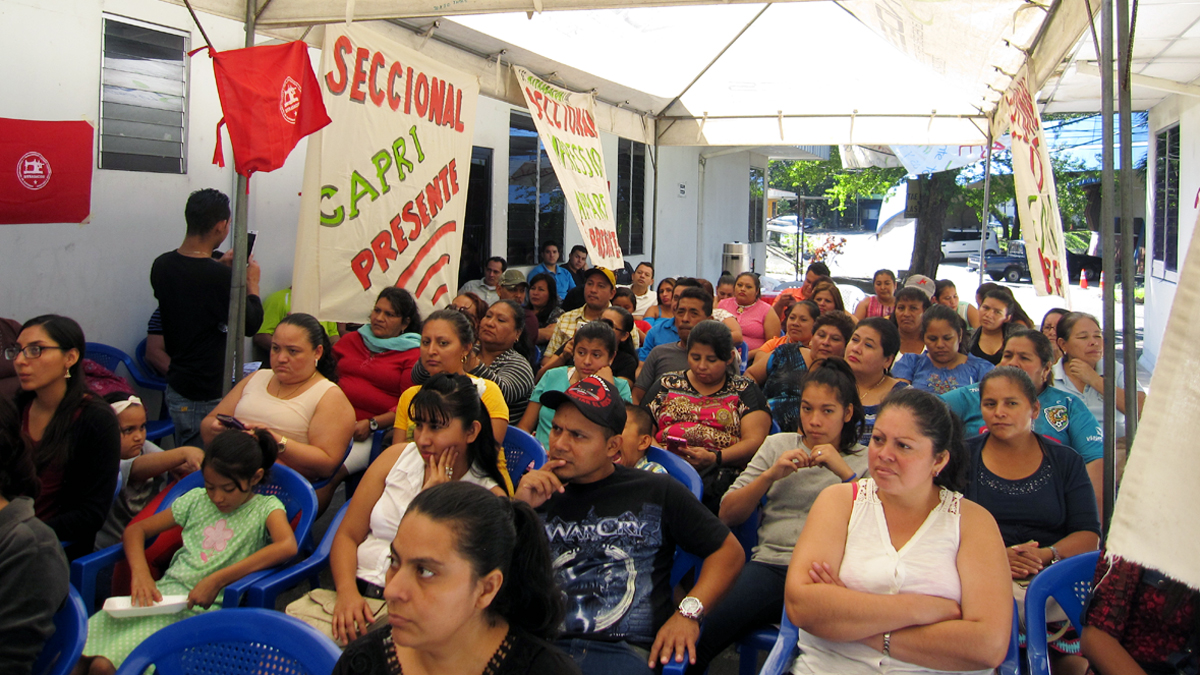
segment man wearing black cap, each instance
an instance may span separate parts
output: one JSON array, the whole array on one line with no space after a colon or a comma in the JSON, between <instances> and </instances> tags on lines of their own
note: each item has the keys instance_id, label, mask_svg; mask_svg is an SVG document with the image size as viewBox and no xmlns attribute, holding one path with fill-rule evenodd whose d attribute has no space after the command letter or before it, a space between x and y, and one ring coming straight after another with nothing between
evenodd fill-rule
<instances>
[{"instance_id":1,"label":"man wearing black cap","mask_svg":"<svg viewBox=\"0 0 1200 675\"><path fill-rule=\"evenodd\" d=\"M585 675L620 673L649 674L656 663L695 661L695 644L706 608L713 607L738 575L745 559L743 550L729 530L676 479L617 465L626 415L623 402L613 384L592 375L562 392L546 392L539 401L555 411L549 442L548 461L541 469L525 473L514 496L538 509L546 528L558 581L566 597L567 610L558 646L570 653ZM674 610L669 577L676 546L704 559L704 567L688 596Z\"/></svg>"}]
</instances>

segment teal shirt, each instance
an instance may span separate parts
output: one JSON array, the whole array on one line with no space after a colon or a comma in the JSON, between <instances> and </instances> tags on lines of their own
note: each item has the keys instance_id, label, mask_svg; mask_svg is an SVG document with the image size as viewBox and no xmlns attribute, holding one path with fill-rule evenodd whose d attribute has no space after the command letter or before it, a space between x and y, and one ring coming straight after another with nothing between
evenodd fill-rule
<instances>
[{"instance_id":1,"label":"teal shirt","mask_svg":"<svg viewBox=\"0 0 1200 675\"><path fill-rule=\"evenodd\" d=\"M1033 432L1073 449L1082 456L1085 464L1103 458L1102 430L1098 422L1081 399L1074 395L1048 385L1038 397L1042 409L1033 425ZM980 385L976 383L940 395L948 406L963 422L964 437L969 438L987 431L981 411Z\"/></svg>"},{"instance_id":2,"label":"teal shirt","mask_svg":"<svg viewBox=\"0 0 1200 675\"><path fill-rule=\"evenodd\" d=\"M547 371L535 386L530 397L530 403L540 403L541 394L550 391L564 392L569 386L569 366L562 366ZM535 435L544 448L548 448L548 442L551 425L555 410L543 405L539 411L538 423ZM632 402L629 384L622 378L616 378L616 384L619 394L625 402Z\"/></svg>"}]
</instances>

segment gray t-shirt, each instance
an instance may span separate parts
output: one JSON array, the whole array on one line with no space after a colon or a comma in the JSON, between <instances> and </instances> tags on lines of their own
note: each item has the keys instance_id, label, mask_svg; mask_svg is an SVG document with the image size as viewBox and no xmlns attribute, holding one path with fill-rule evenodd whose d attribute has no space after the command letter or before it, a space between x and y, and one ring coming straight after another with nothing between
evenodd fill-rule
<instances>
[{"instance_id":1,"label":"gray t-shirt","mask_svg":"<svg viewBox=\"0 0 1200 675\"><path fill-rule=\"evenodd\" d=\"M777 481L768 489L758 530L758 542L752 550L752 560L762 563L776 565L788 565L796 542L812 505L823 489L841 482L837 475L822 466L801 469L788 477ZM772 466L784 452L800 447L809 450L798 433L784 432L769 436L740 475L725 494L746 486ZM867 472L867 452L864 446L856 445L854 453L842 457L861 479Z\"/></svg>"},{"instance_id":2,"label":"gray t-shirt","mask_svg":"<svg viewBox=\"0 0 1200 675\"><path fill-rule=\"evenodd\" d=\"M660 379L662 375L671 372L683 371L688 369L687 351L677 341L671 343L655 346L645 360L634 386L646 391Z\"/></svg>"}]
</instances>

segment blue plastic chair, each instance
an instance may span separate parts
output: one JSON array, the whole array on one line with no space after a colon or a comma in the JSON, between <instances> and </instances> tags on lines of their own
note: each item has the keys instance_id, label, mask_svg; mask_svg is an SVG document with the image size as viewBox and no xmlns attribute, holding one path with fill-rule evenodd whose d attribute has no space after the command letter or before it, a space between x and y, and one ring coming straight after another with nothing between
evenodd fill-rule
<instances>
[{"instance_id":1,"label":"blue plastic chair","mask_svg":"<svg viewBox=\"0 0 1200 675\"><path fill-rule=\"evenodd\" d=\"M1020 649L1019 645L1020 627L1018 610L1015 598L1013 603L1012 628L1009 647L1005 659L998 668L999 675L1021 675L1020 660Z\"/></svg>"},{"instance_id":2,"label":"blue plastic chair","mask_svg":"<svg viewBox=\"0 0 1200 675\"><path fill-rule=\"evenodd\" d=\"M749 351L747 345L743 342L738 344L737 348L739 353L741 362L740 367L740 373L744 374L749 365L748 358Z\"/></svg>"},{"instance_id":3,"label":"blue plastic chair","mask_svg":"<svg viewBox=\"0 0 1200 675\"><path fill-rule=\"evenodd\" d=\"M1076 631L1082 632L1081 616L1084 604L1090 596L1092 582L1100 553L1096 551L1070 557L1042 570L1029 585L1025 599L1026 636L1028 671L1031 675L1049 675L1050 670L1046 628L1046 601L1052 597L1059 603Z\"/></svg>"},{"instance_id":4,"label":"blue plastic chair","mask_svg":"<svg viewBox=\"0 0 1200 675\"><path fill-rule=\"evenodd\" d=\"M781 617L780 627L776 640L761 670L759 675L783 675L789 671L799 651L798 646L798 637L799 629L788 618L785 607Z\"/></svg>"},{"instance_id":5,"label":"blue plastic chair","mask_svg":"<svg viewBox=\"0 0 1200 675\"><path fill-rule=\"evenodd\" d=\"M81 597L74 587L68 586L68 595L63 605L54 616L55 631L45 643L41 653L33 664L32 675L65 675L71 672L81 656L87 639L87 614Z\"/></svg>"},{"instance_id":6,"label":"blue plastic chair","mask_svg":"<svg viewBox=\"0 0 1200 675\"><path fill-rule=\"evenodd\" d=\"M166 379L158 375L156 371L146 358L147 338L140 341L135 349L135 360L142 372L143 376L149 384L143 385L147 388L154 389L165 392L167 385Z\"/></svg>"},{"instance_id":7,"label":"blue plastic chair","mask_svg":"<svg viewBox=\"0 0 1200 675\"><path fill-rule=\"evenodd\" d=\"M316 518L317 506L316 495L308 481L287 466L276 464L271 469L269 481L258 485L255 490L260 494L277 496L284 505L289 522L300 516L294 531L299 545L310 538L312 526ZM96 581L100 572L124 557L124 550L120 543L97 552L77 559L71 563L71 584L80 592L88 616L96 611ZM240 603L242 596L252 584L278 570L281 566L252 573L226 587L222 607L236 608ZM156 513L168 508L177 498L192 489L203 486L203 475L198 471L185 477L175 484L161 502Z\"/></svg>"},{"instance_id":8,"label":"blue plastic chair","mask_svg":"<svg viewBox=\"0 0 1200 675\"><path fill-rule=\"evenodd\" d=\"M768 435L772 435L777 434L782 432L781 428L776 420L772 418L771 424Z\"/></svg>"},{"instance_id":9,"label":"blue plastic chair","mask_svg":"<svg viewBox=\"0 0 1200 675\"><path fill-rule=\"evenodd\" d=\"M514 489L532 462L533 469L539 469L547 460L547 455L545 450L536 438L518 427L509 424L503 442L506 464Z\"/></svg>"},{"instance_id":10,"label":"blue plastic chair","mask_svg":"<svg viewBox=\"0 0 1200 675\"><path fill-rule=\"evenodd\" d=\"M683 483L693 494L698 500L702 498L703 486L699 475L693 467L680 457L672 453L657 447L651 446L646 453L646 459L659 464L664 467L669 475ZM676 586L687 572L694 569L698 571L702 561L696 556L677 548L670 577L670 587Z\"/></svg>"},{"instance_id":11,"label":"blue plastic chair","mask_svg":"<svg viewBox=\"0 0 1200 675\"><path fill-rule=\"evenodd\" d=\"M353 449L354 441L352 436L347 445L341 461L329 476L311 483L314 490L317 490L323 488L328 485L333 478L339 471Z\"/></svg>"},{"instance_id":12,"label":"blue plastic chair","mask_svg":"<svg viewBox=\"0 0 1200 675\"><path fill-rule=\"evenodd\" d=\"M251 607L273 609L279 594L294 587L303 581L308 580L311 588L320 588L320 574L327 565L334 537L344 518L350 502L348 500L339 510L331 522L322 539L313 552L306 558L283 569L275 571L251 585L246 594L246 605Z\"/></svg>"},{"instance_id":13,"label":"blue plastic chair","mask_svg":"<svg viewBox=\"0 0 1200 675\"><path fill-rule=\"evenodd\" d=\"M85 357L103 366L116 375L119 366L124 364L135 384L146 389L165 392L167 382L156 375L148 376L142 368L136 364L130 356L119 349L102 343L87 342ZM147 421L147 441L157 441L165 437L175 435L175 426L168 415L165 419ZM138 346L144 356L144 341Z\"/></svg>"},{"instance_id":14,"label":"blue plastic chair","mask_svg":"<svg viewBox=\"0 0 1200 675\"><path fill-rule=\"evenodd\" d=\"M192 675L196 673L219 673L230 675L270 673L281 675L326 675L332 671L342 653L333 641L305 623L279 612L259 609L231 609L198 615L170 625L154 633L133 650L117 672L121 675L140 675L152 665L159 675Z\"/></svg>"}]
</instances>

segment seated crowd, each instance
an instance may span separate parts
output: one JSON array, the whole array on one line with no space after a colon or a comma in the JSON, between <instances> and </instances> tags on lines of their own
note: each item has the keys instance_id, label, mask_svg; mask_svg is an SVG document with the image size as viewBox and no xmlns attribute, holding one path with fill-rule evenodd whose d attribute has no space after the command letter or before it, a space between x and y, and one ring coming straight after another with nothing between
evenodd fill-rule
<instances>
[{"instance_id":1,"label":"seated crowd","mask_svg":"<svg viewBox=\"0 0 1200 675\"><path fill-rule=\"evenodd\" d=\"M1046 566L1099 548L1103 405L1099 323L1089 315L1052 309L1036 331L1008 288L985 288L978 307L959 300L954 283L878 271L873 294L849 311L825 264L812 263L802 285L767 301L757 275L654 280L654 265L640 262L620 287L612 270L586 267L586 250L560 265L558 244L546 243L530 276L492 257L484 274L426 317L404 288L384 288L361 326L326 323L257 297L257 264L250 267L247 331L268 352L268 365L214 397L210 334L177 306L187 275L228 291L229 267L208 255L228 230L228 203L202 191L189 200L185 244L154 263L163 353L147 361L167 366L165 403L176 426L175 447L164 449L146 439L147 407L132 392L97 392L79 323L56 314L4 325L4 357L16 373L16 395L0 397L0 672L28 672L67 593L68 561L122 543L126 559L113 574L112 591L145 606L172 594L187 597L185 612L130 618L92 616L78 673L113 673L136 646L163 626L221 605L225 585L292 559L300 548L279 498L259 491L281 464L314 484L322 511L343 484L348 500L328 554L334 589L314 588L286 608L345 648L337 673L648 673L672 661L699 675L727 647L786 616L800 629L794 673L986 672L998 666L1010 645L1013 599ZM1196 597L1168 581L1146 590L1148 570L1102 560L1095 576L1100 586L1082 637L1060 620L1027 629L1048 632L1057 674L1094 672L1152 671L1196 642ZM527 435L546 450L545 464L510 466L504 447ZM204 479L165 507L161 503L172 484L195 471ZM1164 627L1158 650L1140 644L1156 621ZM679 578L677 548L695 561ZM1119 392L1118 435L1126 412Z\"/></svg>"}]
</instances>

